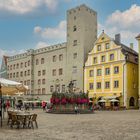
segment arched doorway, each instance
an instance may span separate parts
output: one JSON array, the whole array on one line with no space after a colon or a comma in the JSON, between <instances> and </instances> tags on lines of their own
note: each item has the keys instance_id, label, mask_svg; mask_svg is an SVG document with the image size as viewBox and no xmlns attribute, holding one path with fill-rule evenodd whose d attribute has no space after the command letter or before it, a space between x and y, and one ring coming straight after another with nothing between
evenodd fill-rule
<instances>
[{"instance_id":1,"label":"arched doorway","mask_svg":"<svg viewBox=\"0 0 140 140\"><path fill-rule=\"evenodd\" d=\"M134 107L135 105L135 101L134 97L131 97L129 101L129 105L130 107Z\"/></svg>"}]
</instances>

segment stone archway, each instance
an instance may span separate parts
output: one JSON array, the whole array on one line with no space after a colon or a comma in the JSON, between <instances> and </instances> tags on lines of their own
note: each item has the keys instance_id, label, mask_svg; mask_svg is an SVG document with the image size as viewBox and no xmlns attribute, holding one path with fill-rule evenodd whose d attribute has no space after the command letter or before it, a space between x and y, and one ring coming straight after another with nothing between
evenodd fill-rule
<instances>
[{"instance_id":1,"label":"stone archway","mask_svg":"<svg viewBox=\"0 0 140 140\"><path fill-rule=\"evenodd\" d=\"M135 105L135 101L134 97L131 97L129 101L129 105L130 107L134 107Z\"/></svg>"}]
</instances>

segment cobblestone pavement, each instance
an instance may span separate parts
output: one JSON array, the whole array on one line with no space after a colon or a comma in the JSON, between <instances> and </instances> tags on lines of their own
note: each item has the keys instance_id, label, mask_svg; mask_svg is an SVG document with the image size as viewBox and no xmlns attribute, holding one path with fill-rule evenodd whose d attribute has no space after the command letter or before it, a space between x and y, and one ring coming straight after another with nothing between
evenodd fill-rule
<instances>
[{"instance_id":1,"label":"cobblestone pavement","mask_svg":"<svg viewBox=\"0 0 140 140\"><path fill-rule=\"evenodd\" d=\"M136 110L114 111L97 111L93 114L48 114L38 109L33 111L38 114L38 119L37 119L39 127L38 129L18 129L14 128L12 129L6 126L5 124L3 128L0 128L0 140L54 140L140 140L140 110ZM6 120L4 122L6 125Z\"/></svg>"}]
</instances>

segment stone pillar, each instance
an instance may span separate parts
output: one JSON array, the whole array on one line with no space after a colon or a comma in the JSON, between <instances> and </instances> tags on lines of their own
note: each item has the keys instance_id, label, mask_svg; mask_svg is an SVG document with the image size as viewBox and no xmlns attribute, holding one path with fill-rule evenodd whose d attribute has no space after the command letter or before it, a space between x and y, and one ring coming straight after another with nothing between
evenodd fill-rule
<instances>
[{"instance_id":1,"label":"stone pillar","mask_svg":"<svg viewBox=\"0 0 140 140\"><path fill-rule=\"evenodd\" d=\"M139 64L138 70L139 68L138 72L139 70L139 80L138 78L139 84L138 88L139 92L138 90L139 95L138 104L140 110L140 33L136 38L137 42L138 40L138 44L139 56L139 61L138 66Z\"/></svg>"}]
</instances>

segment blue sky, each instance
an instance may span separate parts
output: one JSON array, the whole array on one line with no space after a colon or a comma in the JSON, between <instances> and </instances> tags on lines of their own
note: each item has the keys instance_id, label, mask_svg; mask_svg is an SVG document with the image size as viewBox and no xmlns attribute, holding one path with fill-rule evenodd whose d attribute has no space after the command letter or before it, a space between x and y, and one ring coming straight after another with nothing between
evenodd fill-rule
<instances>
[{"instance_id":1,"label":"blue sky","mask_svg":"<svg viewBox=\"0 0 140 140\"><path fill-rule=\"evenodd\" d=\"M133 42L135 46L134 47L137 51L137 43L135 37L140 31L140 0L0 0L0 62L3 55L12 55L23 52L28 49L33 48L38 48L53 44L64 42L67 40L65 36L66 32L66 11L71 8L75 7L81 4L85 4L96 11L97 11L98 15L98 33L100 34L103 29L104 29L106 33L112 37L117 33L121 33L122 41L124 44L129 45L130 42Z\"/></svg>"}]
</instances>

